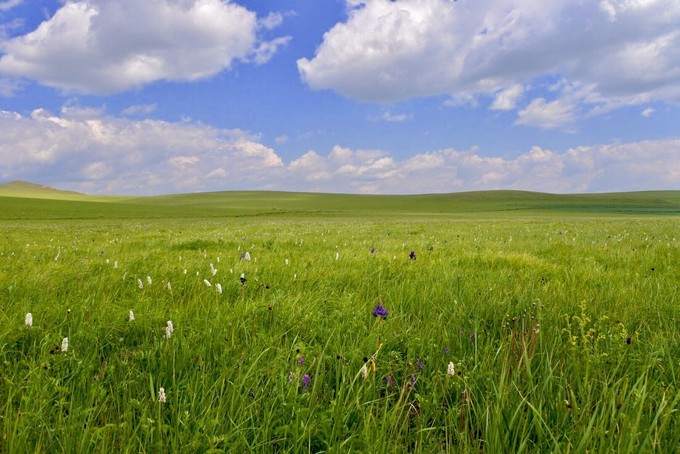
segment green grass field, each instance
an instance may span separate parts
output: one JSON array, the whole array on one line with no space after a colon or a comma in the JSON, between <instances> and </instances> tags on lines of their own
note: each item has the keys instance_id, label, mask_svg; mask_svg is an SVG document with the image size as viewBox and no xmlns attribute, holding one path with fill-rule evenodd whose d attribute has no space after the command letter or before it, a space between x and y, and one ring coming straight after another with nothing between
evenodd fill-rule
<instances>
[{"instance_id":1,"label":"green grass field","mask_svg":"<svg viewBox=\"0 0 680 454\"><path fill-rule=\"evenodd\" d=\"M680 302L680 191L565 196L519 192L491 192L425 196L358 196L255 192L178 195L145 198L88 196L23 185L0 185L0 406L0 452L676 452L680 447ZM372 315L378 303L389 313L385 318Z\"/></svg>"}]
</instances>

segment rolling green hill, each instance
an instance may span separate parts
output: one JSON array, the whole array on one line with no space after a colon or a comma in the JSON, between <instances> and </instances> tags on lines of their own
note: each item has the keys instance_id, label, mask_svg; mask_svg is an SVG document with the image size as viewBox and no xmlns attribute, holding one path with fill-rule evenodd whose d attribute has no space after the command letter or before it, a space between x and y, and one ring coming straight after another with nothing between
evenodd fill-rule
<instances>
[{"instance_id":1,"label":"rolling green hill","mask_svg":"<svg viewBox=\"0 0 680 454\"><path fill-rule=\"evenodd\" d=\"M603 215L680 215L680 191L655 191L620 193L559 195L521 191L489 191L443 194L413 195L356 195L254 191L230 191L143 197L95 196L60 190L27 182L0 183L0 219L91 219L208 218L250 216L298 216L303 217L382 216L421 216L440 217L455 216L556 215L598 214Z\"/></svg>"}]
</instances>

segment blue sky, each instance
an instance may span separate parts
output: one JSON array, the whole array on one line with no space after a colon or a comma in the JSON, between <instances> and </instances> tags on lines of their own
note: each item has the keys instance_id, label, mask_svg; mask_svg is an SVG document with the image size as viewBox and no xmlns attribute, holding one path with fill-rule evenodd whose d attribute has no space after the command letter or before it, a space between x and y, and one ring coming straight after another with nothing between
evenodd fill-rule
<instances>
[{"instance_id":1,"label":"blue sky","mask_svg":"<svg viewBox=\"0 0 680 454\"><path fill-rule=\"evenodd\" d=\"M540 0L239 0L80 0L76 1L0 0L0 182L21 179L94 194L149 194L248 189L366 193L422 193L498 189L517 189L562 193L680 188L680 2L669 0L544 1Z\"/></svg>"}]
</instances>

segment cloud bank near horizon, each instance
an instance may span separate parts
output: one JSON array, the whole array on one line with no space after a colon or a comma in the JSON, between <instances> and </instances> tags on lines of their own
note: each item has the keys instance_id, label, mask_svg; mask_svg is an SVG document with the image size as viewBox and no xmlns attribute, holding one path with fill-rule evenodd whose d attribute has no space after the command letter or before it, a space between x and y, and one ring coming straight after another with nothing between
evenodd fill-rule
<instances>
[{"instance_id":1,"label":"cloud bank near horizon","mask_svg":"<svg viewBox=\"0 0 680 454\"><path fill-rule=\"evenodd\" d=\"M100 109L65 107L57 115L38 108L29 117L6 111L0 112L0 180L22 179L92 194L148 195L169 193L242 189L393 194L438 193L498 189L516 189L556 193L601 192L660 189L680 189L680 139L647 140L629 143L589 144L559 152L535 146L514 157L502 157L499 150L456 149L424 150L406 159L397 159L387 150L351 149L338 145L325 152L309 150L287 163L257 136L237 129L221 129L196 122L174 122L113 116Z\"/></svg>"}]
</instances>

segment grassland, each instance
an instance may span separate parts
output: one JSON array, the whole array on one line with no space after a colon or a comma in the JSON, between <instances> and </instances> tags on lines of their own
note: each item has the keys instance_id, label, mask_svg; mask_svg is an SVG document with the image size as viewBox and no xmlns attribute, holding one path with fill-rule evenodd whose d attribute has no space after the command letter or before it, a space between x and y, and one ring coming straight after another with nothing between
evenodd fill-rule
<instances>
[{"instance_id":1,"label":"grassland","mask_svg":"<svg viewBox=\"0 0 680 454\"><path fill-rule=\"evenodd\" d=\"M25 187L22 193L0 196L0 360L0 451L137 452L308 452L675 452L680 445L680 322L679 291L680 273L679 192L563 196L510 192L398 197L358 197L284 193L213 193L142 198L34 197ZM384 318L371 314L379 302L390 313ZM168 320L175 329L167 336Z\"/></svg>"}]
</instances>

